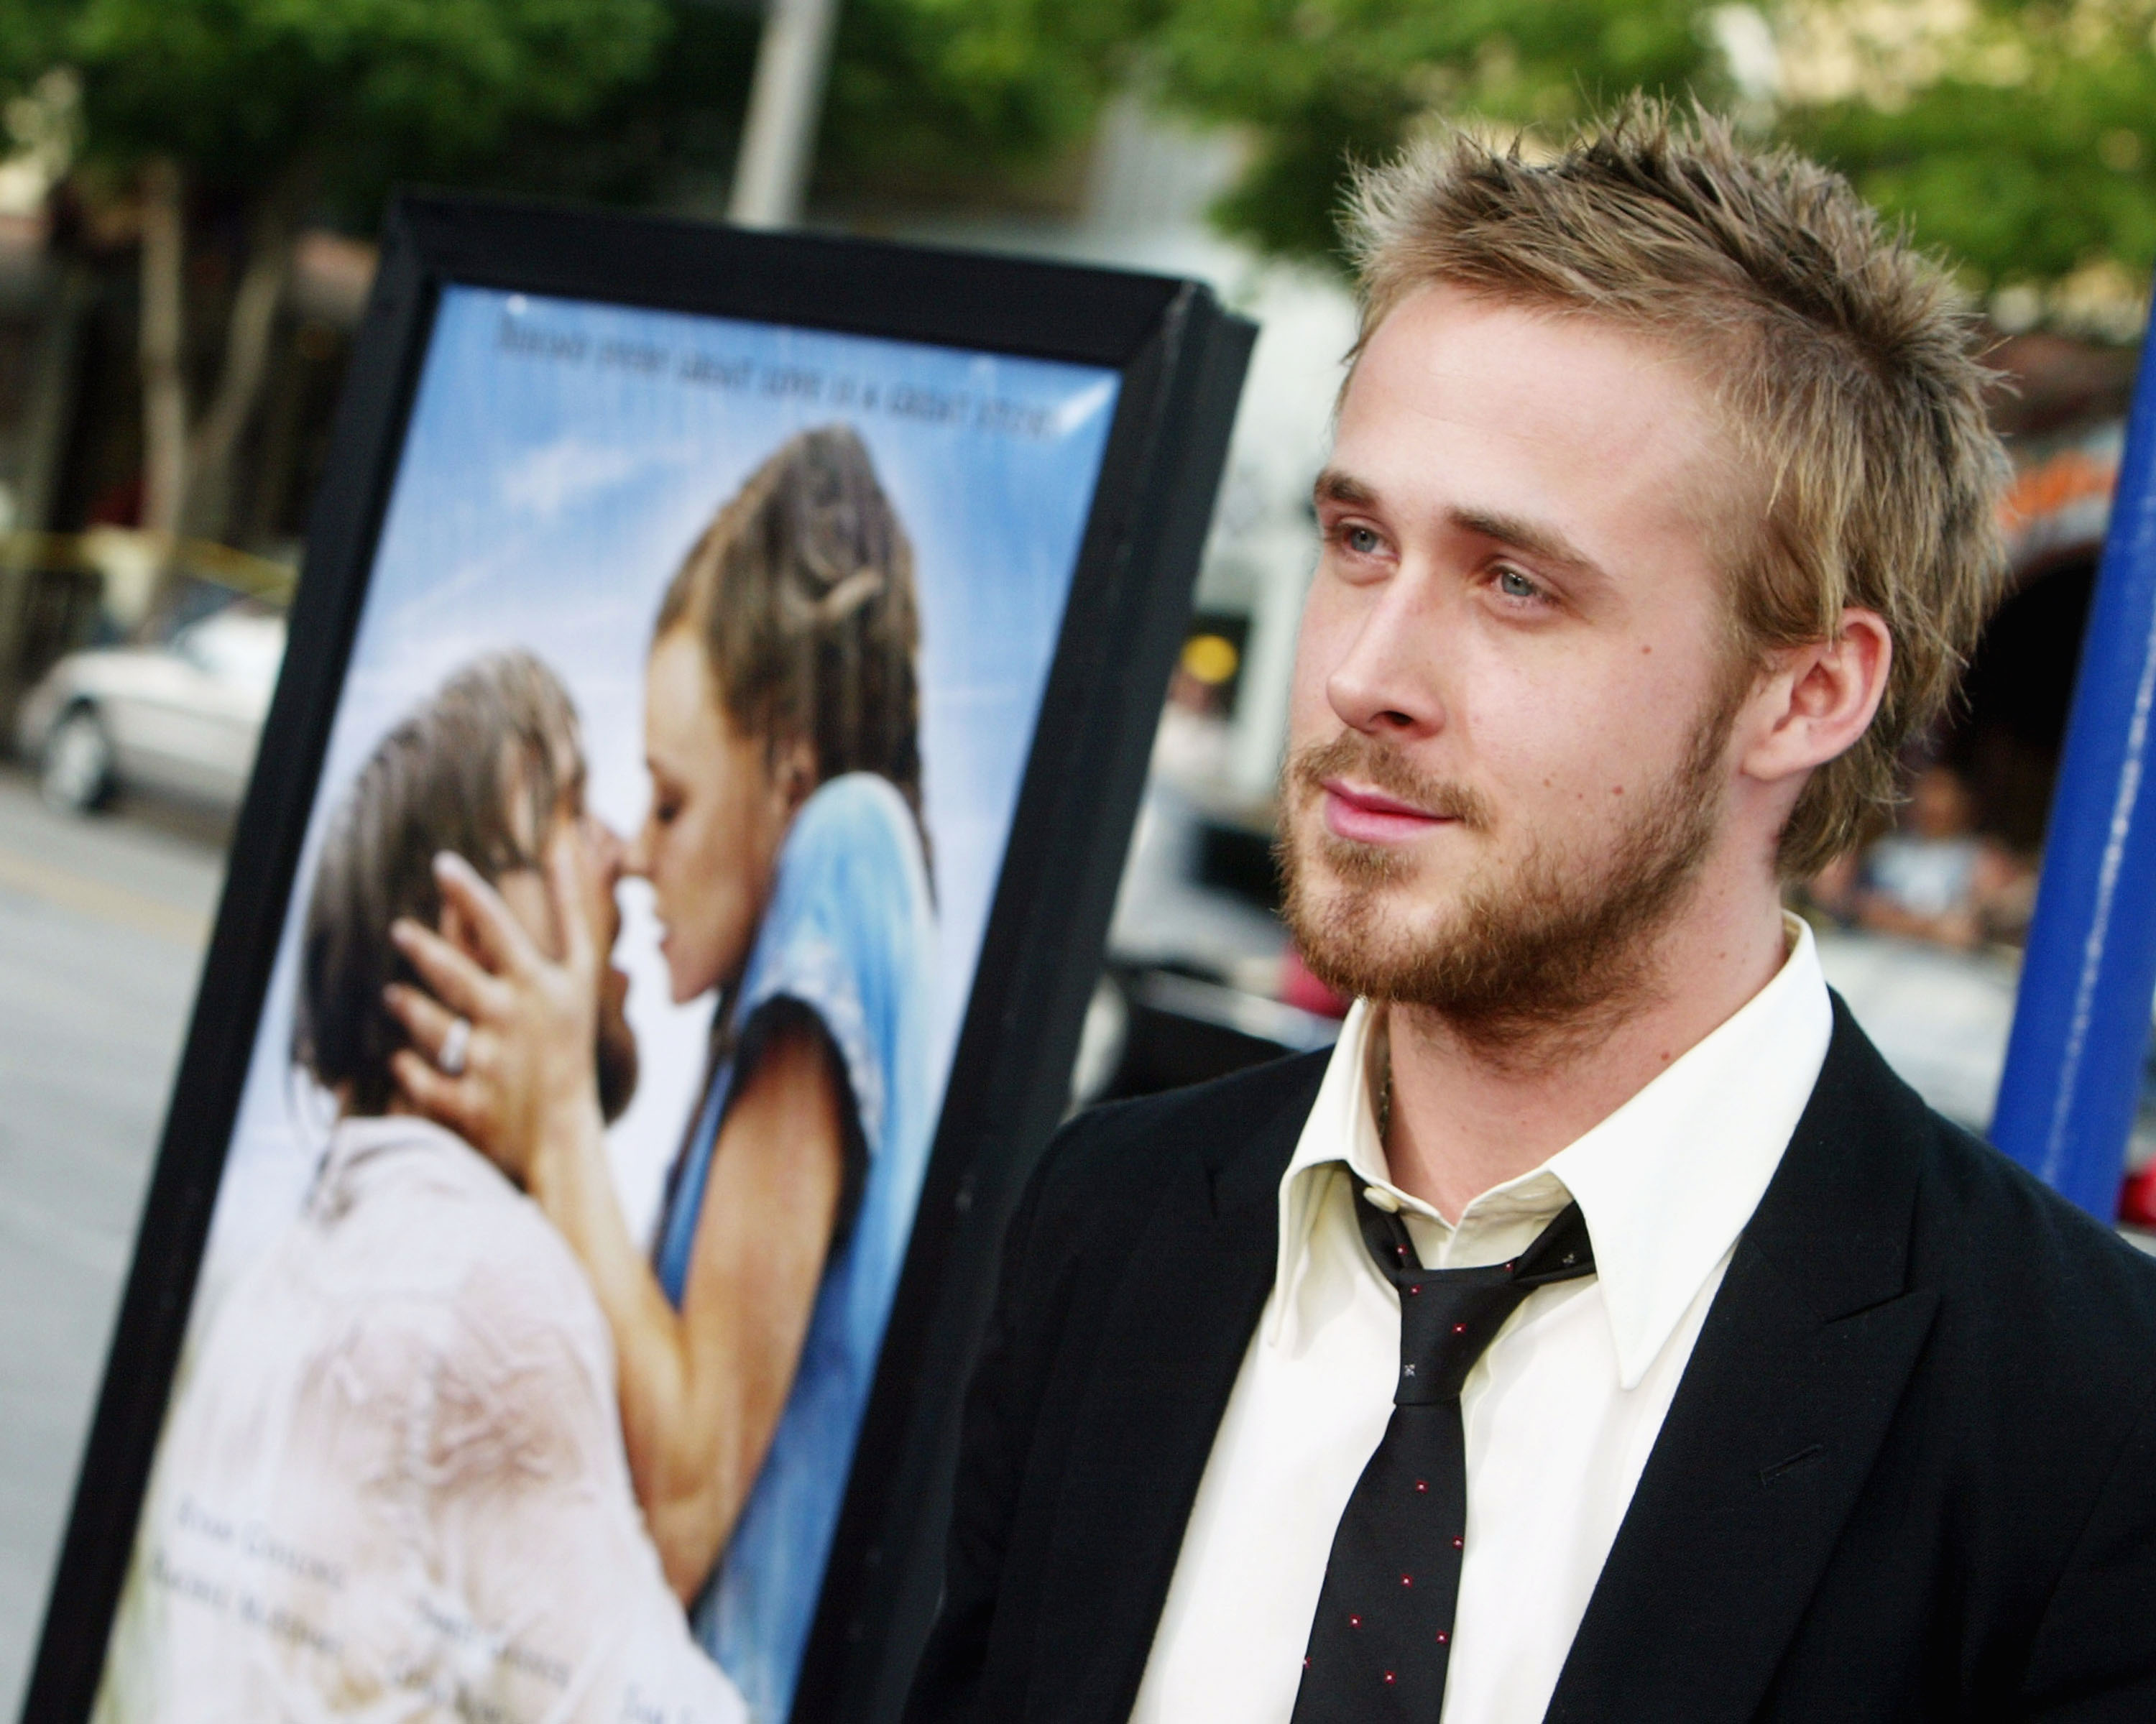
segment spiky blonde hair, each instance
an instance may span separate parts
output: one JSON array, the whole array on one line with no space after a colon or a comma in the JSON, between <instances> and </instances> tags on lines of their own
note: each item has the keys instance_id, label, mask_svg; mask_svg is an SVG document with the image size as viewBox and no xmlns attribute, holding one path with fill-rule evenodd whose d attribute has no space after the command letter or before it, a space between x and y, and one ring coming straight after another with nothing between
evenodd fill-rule
<instances>
[{"instance_id":1,"label":"spiky blonde hair","mask_svg":"<svg viewBox=\"0 0 2156 1724\"><path fill-rule=\"evenodd\" d=\"M1844 179L1789 151L1748 148L1722 118L1636 95L1553 155L1534 158L1455 128L1358 175L1343 224L1361 285L1358 356L1383 319L1416 289L1442 283L1502 301L1592 317L1663 342L1693 362L1711 387L1749 475L1717 537L1730 580L1731 625L1744 657L1832 635L1848 606L1877 612L1893 639L1889 682L1876 720L1856 747L1813 773L1779 841L1782 872L1804 878L1852 844L1872 813L1893 801L1897 752L1942 712L2003 585L2005 559L1994 505L2008 464L1984 408L1986 372L1973 353L1973 329L1943 268L1880 220Z\"/></svg>"}]
</instances>

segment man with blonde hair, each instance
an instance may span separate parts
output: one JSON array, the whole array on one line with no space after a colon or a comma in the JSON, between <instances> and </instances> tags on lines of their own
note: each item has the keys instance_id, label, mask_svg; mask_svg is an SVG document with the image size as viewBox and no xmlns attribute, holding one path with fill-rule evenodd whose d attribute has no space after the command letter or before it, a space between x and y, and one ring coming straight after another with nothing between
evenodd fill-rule
<instances>
[{"instance_id":1,"label":"man with blonde hair","mask_svg":"<svg viewBox=\"0 0 2156 1724\"><path fill-rule=\"evenodd\" d=\"M1265 1723L2156 1717L2156 1267L1933 1112L1891 1074L1824 983L1809 932L1781 911L1779 886L1841 851L1891 793L1896 751L1941 711L2000 581L1993 503L2003 464L1948 282L1828 172L1639 99L1547 161L1449 137L1364 177L1351 217L1363 316L1316 504L1324 543L1302 623L1281 811L1290 923L1315 973L1358 1001L1332 1052L1083 1116L1053 1144L1019 1207L968 1413L942 1613L915 1687L911 1719Z\"/></svg>"}]
</instances>

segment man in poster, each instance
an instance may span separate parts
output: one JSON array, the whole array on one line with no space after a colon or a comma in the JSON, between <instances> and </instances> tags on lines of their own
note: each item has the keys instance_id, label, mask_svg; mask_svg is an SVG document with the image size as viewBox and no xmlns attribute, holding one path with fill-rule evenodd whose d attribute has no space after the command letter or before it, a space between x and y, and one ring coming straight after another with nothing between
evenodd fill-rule
<instances>
[{"instance_id":1,"label":"man in poster","mask_svg":"<svg viewBox=\"0 0 2156 1724\"><path fill-rule=\"evenodd\" d=\"M304 1211L225 1297L174 1408L100 1715L116 1721L380 1716L737 1722L747 1715L732 1683L694 1645L631 1492L605 1321L573 1256L539 1211L470 1144L401 1105L389 1064L404 1039L383 992L400 968L391 926L409 916L467 937L436 884L435 858L452 849L472 859L534 942L557 949L566 933L542 876L579 849L589 890L566 909L601 952L613 946L617 843L585 810L576 716L558 680L531 655L511 651L469 665L381 740L346 796L323 847L304 926L295 1054L340 1108ZM637 1070L619 972L601 964L588 1054L609 1114L626 1106Z\"/></svg>"},{"instance_id":2,"label":"man in poster","mask_svg":"<svg viewBox=\"0 0 2156 1724\"><path fill-rule=\"evenodd\" d=\"M1896 752L1939 711L1998 587L1997 447L1949 284L1829 174L1640 102L1545 163L1454 138L1367 178L1356 215L1364 318L1317 505L1325 542L1303 623L1282 805L1291 923L1313 971L1358 1002L1334 1052L1081 1119L1053 1147L1019 1209L966 1425L942 1614L913 1692L915 1720L1333 1721L2142 1719L2156 1700L2156 1267L1934 1114L1893 1077L1824 985L1809 931L1782 913L1779 889L1845 848L1892 791Z\"/></svg>"}]
</instances>

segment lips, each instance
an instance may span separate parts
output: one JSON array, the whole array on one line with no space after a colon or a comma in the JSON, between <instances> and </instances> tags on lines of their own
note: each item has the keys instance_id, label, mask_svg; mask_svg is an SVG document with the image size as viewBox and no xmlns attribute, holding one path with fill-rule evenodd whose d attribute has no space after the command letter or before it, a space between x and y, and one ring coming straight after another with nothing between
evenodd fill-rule
<instances>
[{"instance_id":1,"label":"lips","mask_svg":"<svg viewBox=\"0 0 2156 1724\"><path fill-rule=\"evenodd\" d=\"M1341 779L1329 778L1322 782L1324 815L1327 829L1337 837L1353 842L1384 844L1408 842L1455 822L1378 792Z\"/></svg>"}]
</instances>

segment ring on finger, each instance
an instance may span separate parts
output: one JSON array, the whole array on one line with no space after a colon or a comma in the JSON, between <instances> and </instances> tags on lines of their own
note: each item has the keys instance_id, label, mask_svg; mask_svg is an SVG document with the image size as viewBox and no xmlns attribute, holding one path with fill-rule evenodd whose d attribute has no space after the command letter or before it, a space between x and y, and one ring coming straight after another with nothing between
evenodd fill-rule
<instances>
[{"instance_id":1,"label":"ring on finger","mask_svg":"<svg viewBox=\"0 0 2156 1724\"><path fill-rule=\"evenodd\" d=\"M440 1071L452 1077L461 1075L465 1070L473 1030L471 1022L459 1015L451 1023L434 1060Z\"/></svg>"}]
</instances>

